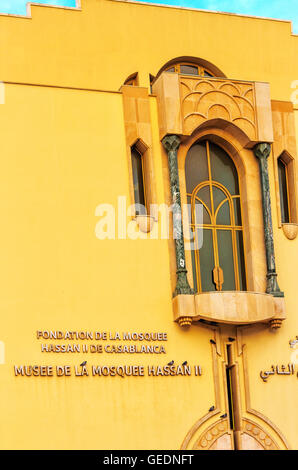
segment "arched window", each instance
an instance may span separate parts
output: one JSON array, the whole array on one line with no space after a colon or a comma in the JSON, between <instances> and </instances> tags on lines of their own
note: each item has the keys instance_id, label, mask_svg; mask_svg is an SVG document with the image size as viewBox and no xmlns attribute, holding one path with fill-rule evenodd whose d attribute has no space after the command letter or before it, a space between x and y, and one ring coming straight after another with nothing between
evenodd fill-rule
<instances>
[{"instance_id":1,"label":"arched window","mask_svg":"<svg viewBox=\"0 0 298 470\"><path fill-rule=\"evenodd\" d=\"M133 74L132 74L128 77L127 78L124 83L124 85L137 86L138 86L138 74L137 72Z\"/></svg>"},{"instance_id":2,"label":"arched window","mask_svg":"<svg viewBox=\"0 0 298 470\"><path fill-rule=\"evenodd\" d=\"M291 207L289 193L290 188L289 187L289 166L286 162L286 155L282 154L277 161L278 172L279 192L280 202L281 222L286 225L292 221L291 212ZM292 163L290 160L290 164ZM289 158L288 161L289 163Z\"/></svg>"},{"instance_id":3,"label":"arched window","mask_svg":"<svg viewBox=\"0 0 298 470\"><path fill-rule=\"evenodd\" d=\"M209 77L213 77L214 75L210 70L205 67L204 66L189 62L180 62L182 63L177 63L166 68L164 71L169 72L174 72L182 74L193 75Z\"/></svg>"},{"instance_id":4,"label":"arched window","mask_svg":"<svg viewBox=\"0 0 298 470\"><path fill-rule=\"evenodd\" d=\"M281 224L297 224L298 219L297 215L298 213L297 208L296 173L295 160L287 151L283 151L277 159L277 171L279 187L279 197L277 196L279 200L280 214L280 220Z\"/></svg>"},{"instance_id":5,"label":"arched window","mask_svg":"<svg viewBox=\"0 0 298 470\"><path fill-rule=\"evenodd\" d=\"M151 86L163 72L169 72L182 74L189 75L193 75L201 77L206 77L208 80L208 77L217 77L226 78L226 75L216 66L210 62L202 58L191 56L180 56L170 60L160 68L158 72L155 77L150 74L150 80Z\"/></svg>"},{"instance_id":6,"label":"arched window","mask_svg":"<svg viewBox=\"0 0 298 470\"><path fill-rule=\"evenodd\" d=\"M145 186L144 182L143 161L143 157L134 145L131 149L131 161L132 165L133 185L134 189L135 209L136 215L141 215L146 213L146 209Z\"/></svg>"},{"instance_id":7,"label":"arched window","mask_svg":"<svg viewBox=\"0 0 298 470\"><path fill-rule=\"evenodd\" d=\"M191 204L191 229L193 233L195 248L192 252L194 287L196 292L246 290L246 282L241 205L237 170L230 156L220 147L206 140L197 142L189 149L186 159L185 165L186 187L188 204ZM196 204L201 204L203 208L203 220L196 220ZM203 243L200 249L198 245L199 230L203 230Z\"/></svg>"},{"instance_id":8,"label":"arched window","mask_svg":"<svg viewBox=\"0 0 298 470\"><path fill-rule=\"evenodd\" d=\"M288 169L286 164L282 157L278 157L278 169L279 185L280 197L281 219L282 223L289 223L291 218L290 215L289 192Z\"/></svg>"}]
</instances>

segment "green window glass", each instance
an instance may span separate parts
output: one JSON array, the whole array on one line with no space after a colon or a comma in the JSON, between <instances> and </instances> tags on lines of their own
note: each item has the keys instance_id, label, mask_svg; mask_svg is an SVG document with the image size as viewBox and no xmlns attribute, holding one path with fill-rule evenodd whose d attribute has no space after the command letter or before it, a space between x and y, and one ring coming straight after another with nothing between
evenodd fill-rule
<instances>
[{"instance_id":1,"label":"green window glass","mask_svg":"<svg viewBox=\"0 0 298 470\"><path fill-rule=\"evenodd\" d=\"M222 148L206 140L194 144L189 150L186 158L185 169L187 199L191 207L191 229L194 234L194 238L198 237L198 230L203 230L203 245L199 249L197 243L193 243L194 249L192 255L194 286L197 292L202 292L220 290L228 291L241 290L246 290L246 277L241 208L238 174L232 159ZM203 221L196 220L196 204L203 204Z\"/></svg>"},{"instance_id":2,"label":"green window glass","mask_svg":"<svg viewBox=\"0 0 298 470\"><path fill-rule=\"evenodd\" d=\"M143 167L142 156L135 147L132 147L131 152L132 169L133 179L134 193L135 205L135 209L136 215L146 214L146 207L145 194L143 172Z\"/></svg>"},{"instance_id":3,"label":"green window glass","mask_svg":"<svg viewBox=\"0 0 298 470\"><path fill-rule=\"evenodd\" d=\"M182 74L193 75L212 78L215 75L208 70L203 66L192 63L185 62L183 63L177 63L173 65L171 65L167 68L165 70L166 72L170 72L174 73L174 72Z\"/></svg>"},{"instance_id":4,"label":"green window glass","mask_svg":"<svg viewBox=\"0 0 298 470\"><path fill-rule=\"evenodd\" d=\"M289 205L288 192L287 169L286 165L281 158L278 158L278 169L279 185L280 199L281 215L282 223L289 223L290 221Z\"/></svg>"},{"instance_id":5,"label":"green window glass","mask_svg":"<svg viewBox=\"0 0 298 470\"><path fill-rule=\"evenodd\" d=\"M180 72L181 74L185 74L198 75L198 68L197 66L182 64L180 66Z\"/></svg>"}]
</instances>

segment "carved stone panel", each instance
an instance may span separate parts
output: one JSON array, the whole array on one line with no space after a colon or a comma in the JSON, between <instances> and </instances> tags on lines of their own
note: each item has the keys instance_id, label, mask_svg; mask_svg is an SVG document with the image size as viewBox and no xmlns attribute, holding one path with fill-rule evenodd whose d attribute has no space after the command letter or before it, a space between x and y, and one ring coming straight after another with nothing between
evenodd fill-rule
<instances>
[{"instance_id":1,"label":"carved stone panel","mask_svg":"<svg viewBox=\"0 0 298 470\"><path fill-rule=\"evenodd\" d=\"M191 135L199 126L211 123L240 129L246 137L246 146L251 147L258 142L273 142L272 117L270 95L270 88L268 83L193 76L189 76L175 73L163 72L153 84L153 92L157 97L159 117L159 126L161 139L167 134L186 135Z\"/></svg>"},{"instance_id":2,"label":"carved stone panel","mask_svg":"<svg viewBox=\"0 0 298 470\"><path fill-rule=\"evenodd\" d=\"M183 76L180 76L181 104L184 134L188 135L192 133L194 129L204 122L208 120L220 118L233 123L242 129L250 138L253 141L257 140L257 136L255 90L253 82L246 82L216 79L196 78L195 79Z\"/></svg>"},{"instance_id":3,"label":"carved stone panel","mask_svg":"<svg viewBox=\"0 0 298 470\"><path fill-rule=\"evenodd\" d=\"M218 421L209 427L199 438L193 446L193 450L234 450L234 440L232 436L233 432L229 428L227 420ZM240 450L278 450L278 446L272 437L263 428L253 421L244 418L242 421L241 439Z\"/></svg>"},{"instance_id":4,"label":"carved stone panel","mask_svg":"<svg viewBox=\"0 0 298 470\"><path fill-rule=\"evenodd\" d=\"M242 447L242 450L276 450L278 449L277 445L271 436L269 436L267 432L255 423L247 419L243 419Z\"/></svg>"}]
</instances>

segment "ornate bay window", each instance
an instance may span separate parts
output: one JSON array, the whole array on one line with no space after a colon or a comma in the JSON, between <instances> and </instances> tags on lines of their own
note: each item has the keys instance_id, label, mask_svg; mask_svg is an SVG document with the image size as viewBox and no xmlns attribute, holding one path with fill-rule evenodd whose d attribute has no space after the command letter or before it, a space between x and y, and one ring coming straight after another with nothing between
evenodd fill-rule
<instances>
[{"instance_id":1,"label":"ornate bay window","mask_svg":"<svg viewBox=\"0 0 298 470\"><path fill-rule=\"evenodd\" d=\"M193 232L195 249L185 253L184 240L174 240L176 257L176 283L173 290L173 301L174 319L182 326L201 320L227 324L242 325L257 323L268 323L274 328L280 327L285 315L284 299L278 285L276 272L267 159L270 153L273 140L272 117L269 87L267 83L251 82L183 73L175 70L167 70L172 64L168 63L153 84L153 93L157 95L160 137L168 158L172 202L182 210L181 202L191 204L190 228ZM197 219L196 204L203 205L203 220ZM175 227L180 219L174 215L175 229L183 232L182 227ZM203 246L199 245L200 231L203 230Z\"/></svg>"}]
</instances>

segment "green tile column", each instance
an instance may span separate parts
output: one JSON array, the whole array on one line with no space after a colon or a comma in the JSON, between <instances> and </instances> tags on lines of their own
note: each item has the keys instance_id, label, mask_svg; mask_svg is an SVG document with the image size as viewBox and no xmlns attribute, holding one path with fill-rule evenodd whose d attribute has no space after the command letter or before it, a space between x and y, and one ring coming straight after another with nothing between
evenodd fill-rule
<instances>
[{"instance_id":1,"label":"green tile column","mask_svg":"<svg viewBox=\"0 0 298 470\"><path fill-rule=\"evenodd\" d=\"M268 165L267 161L271 151L271 145L268 143L259 143L254 148L254 153L259 162L261 183L262 201L263 210L264 230L266 254L267 270L267 285L266 292L276 297L283 297L284 293L280 291L277 280L274 247L272 222L270 190L269 184Z\"/></svg>"},{"instance_id":2,"label":"green tile column","mask_svg":"<svg viewBox=\"0 0 298 470\"><path fill-rule=\"evenodd\" d=\"M173 295L175 296L183 294L194 294L193 290L190 286L187 279L187 272L185 260L185 253L183 231L182 218L181 201L178 168L177 157L177 153L181 140L179 136L175 135L167 135L162 139L162 143L168 155L168 159L170 182L172 199L173 217L173 234L175 243L177 275L176 287Z\"/></svg>"}]
</instances>

